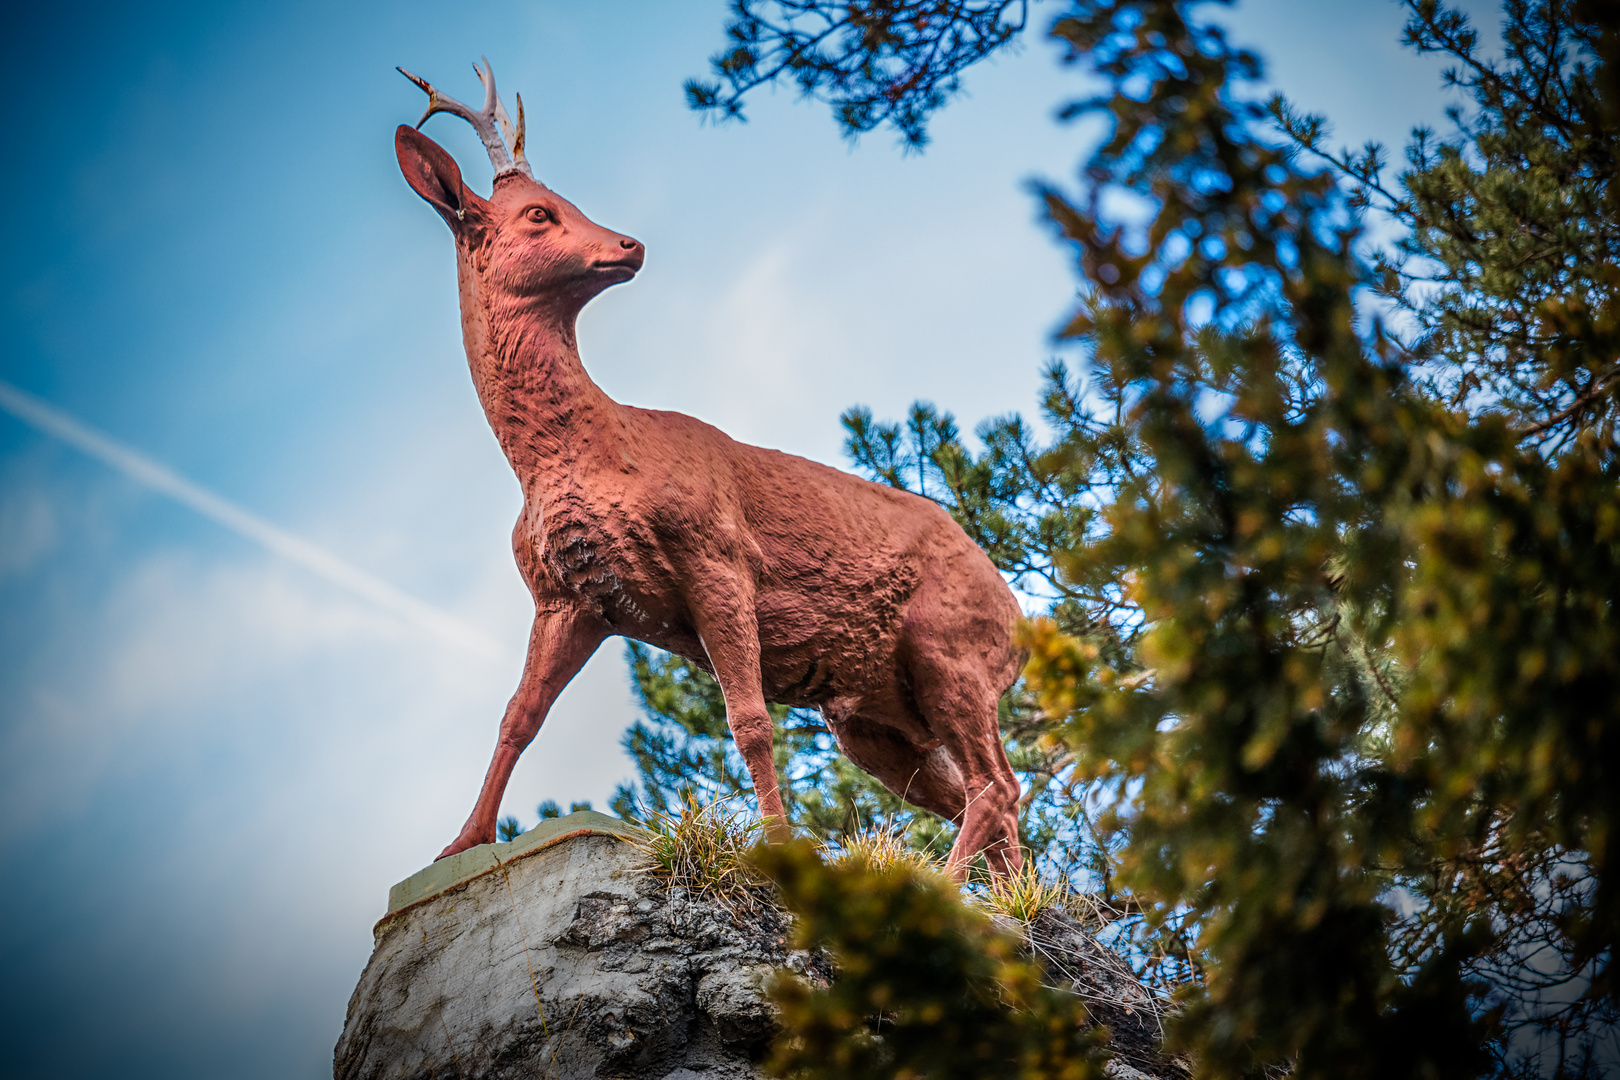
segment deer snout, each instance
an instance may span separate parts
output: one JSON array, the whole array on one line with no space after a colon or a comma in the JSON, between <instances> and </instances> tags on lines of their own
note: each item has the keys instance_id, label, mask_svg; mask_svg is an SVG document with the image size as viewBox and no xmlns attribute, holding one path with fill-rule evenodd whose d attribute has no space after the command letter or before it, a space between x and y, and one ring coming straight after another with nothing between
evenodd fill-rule
<instances>
[{"instance_id":1,"label":"deer snout","mask_svg":"<svg viewBox=\"0 0 1620 1080\"><path fill-rule=\"evenodd\" d=\"M598 253L591 263L591 269L608 285L624 282L633 278L643 265L645 254L643 246L633 239L616 234L611 234L612 238L597 249Z\"/></svg>"},{"instance_id":2,"label":"deer snout","mask_svg":"<svg viewBox=\"0 0 1620 1080\"><path fill-rule=\"evenodd\" d=\"M601 265L621 266L633 272L639 271L645 261L645 249L640 242L629 237L619 236L617 243L618 250L604 260Z\"/></svg>"}]
</instances>

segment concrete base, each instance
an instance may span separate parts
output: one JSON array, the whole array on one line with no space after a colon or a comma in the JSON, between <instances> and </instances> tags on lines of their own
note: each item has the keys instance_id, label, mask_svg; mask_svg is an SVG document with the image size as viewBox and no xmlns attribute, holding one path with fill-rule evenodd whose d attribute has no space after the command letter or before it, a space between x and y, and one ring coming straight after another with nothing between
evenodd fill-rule
<instances>
[{"instance_id":1,"label":"concrete base","mask_svg":"<svg viewBox=\"0 0 1620 1080\"><path fill-rule=\"evenodd\" d=\"M507 845L487 845L435 864L394 888L388 914L375 927L376 948L351 1000L333 1071L339 1080L382 1078L631 1077L652 1080L752 1080L775 1023L762 988L773 967L808 970L808 958L782 948L785 924L772 915L758 925L741 925L714 904L695 902L646 873L647 858L625 838L635 831L605 815L581 813L557 819Z\"/></svg>"},{"instance_id":2,"label":"concrete base","mask_svg":"<svg viewBox=\"0 0 1620 1080\"><path fill-rule=\"evenodd\" d=\"M543 820L534 828L508 842L480 845L433 863L392 887L385 922L403 909L473 879L498 870L504 865L537 852L556 843L583 835L601 835L633 839L643 834L623 820L592 811L577 811L566 816Z\"/></svg>"}]
</instances>

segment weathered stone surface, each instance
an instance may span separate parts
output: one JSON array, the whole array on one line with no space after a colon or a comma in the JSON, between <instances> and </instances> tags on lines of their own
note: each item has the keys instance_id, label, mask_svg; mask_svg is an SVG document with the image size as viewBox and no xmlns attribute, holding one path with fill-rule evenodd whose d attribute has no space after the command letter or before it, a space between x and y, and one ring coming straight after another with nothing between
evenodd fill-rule
<instances>
[{"instance_id":1,"label":"weathered stone surface","mask_svg":"<svg viewBox=\"0 0 1620 1080\"><path fill-rule=\"evenodd\" d=\"M1106 1063L1104 1072L1113 1080L1178 1080L1189 1072L1185 1063L1165 1057L1158 1049L1163 1038L1162 1019L1165 1008L1136 978L1120 955L1098 942L1082 925L1058 909L1046 909L1020 931L1053 985L1072 991L1083 999L1092 1020L1107 1027L1109 1034L1108 1049L1114 1056Z\"/></svg>"},{"instance_id":2,"label":"weathered stone surface","mask_svg":"<svg viewBox=\"0 0 1620 1080\"><path fill-rule=\"evenodd\" d=\"M646 856L623 839L624 823L584 812L554 821L506 845L485 845L441 862L394 888L390 913L376 926L376 948L353 995L334 1060L337 1080L517 1078L660 1080L754 1080L776 1022L764 988L773 971L783 967L824 983L826 959L785 949L786 918L770 910L741 920L711 900L695 900L648 874ZM1046 911L1030 925L1006 924L1024 936L1051 983L1081 995L1094 1019L1110 1028L1109 1080L1180 1080L1188 1070L1158 1053L1162 1008L1116 955L1060 911Z\"/></svg>"},{"instance_id":3,"label":"weathered stone surface","mask_svg":"<svg viewBox=\"0 0 1620 1080\"><path fill-rule=\"evenodd\" d=\"M494 869L389 915L376 928L376 949L351 1000L333 1071L339 1080L379 1078L629 1078L743 1080L761 1076L754 1063L773 1033L772 1013L764 998L763 983L776 966L808 972L808 958L782 947L785 924L775 915L739 921L712 903L694 902L645 873L645 859L634 846L608 835L579 835L507 860Z\"/></svg>"}]
</instances>

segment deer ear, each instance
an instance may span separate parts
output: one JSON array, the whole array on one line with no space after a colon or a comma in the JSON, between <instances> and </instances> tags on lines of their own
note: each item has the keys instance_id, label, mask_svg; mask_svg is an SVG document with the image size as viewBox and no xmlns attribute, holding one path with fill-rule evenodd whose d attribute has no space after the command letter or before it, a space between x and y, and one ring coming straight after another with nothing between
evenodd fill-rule
<instances>
[{"instance_id":1,"label":"deer ear","mask_svg":"<svg viewBox=\"0 0 1620 1080\"><path fill-rule=\"evenodd\" d=\"M435 142L408 125L400 125L396 131L396 152L403 175L414 191L437 209L454 231L459 233L484 219L487 203L469 190L462 180L459 168L449 154Z\"/></svg>"}]
</instances>

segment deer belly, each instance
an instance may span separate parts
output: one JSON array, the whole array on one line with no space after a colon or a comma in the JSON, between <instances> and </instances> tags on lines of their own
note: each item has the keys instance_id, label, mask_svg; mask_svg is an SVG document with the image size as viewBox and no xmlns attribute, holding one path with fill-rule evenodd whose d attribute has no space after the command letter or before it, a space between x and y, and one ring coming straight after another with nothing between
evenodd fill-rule
<instances>
[{"instance_id":1,"label":"deer belly","mask_svg":"<svg viewBox=\"0 0 1620 1080\"><path fill-rule=\"evenodd\" d=\"M894 667L894 652L898 636L900 606L892 602L871 603L869 595L859 604L841 603L813 590L798 592L775 591L762 594L756 605L760 641L762 677L769 700L796 706L816 706L838 696L862 696L876 683L886 683Z\"/></svg>"}]
</instances>

